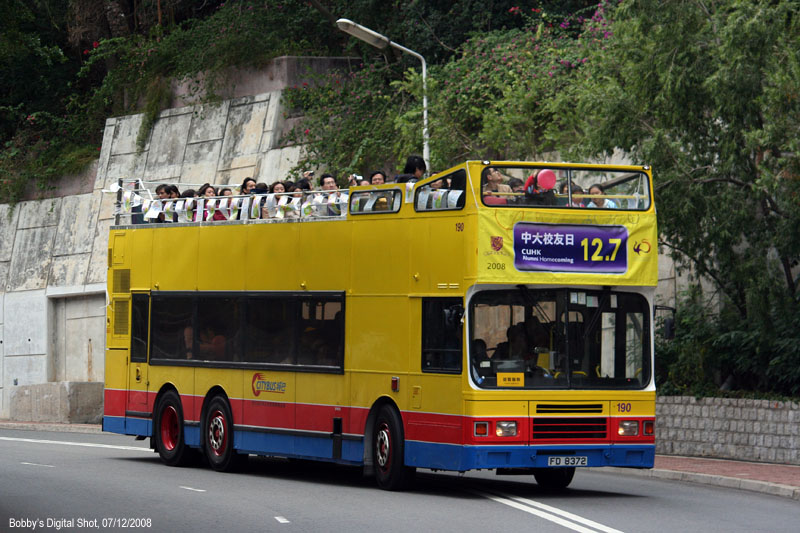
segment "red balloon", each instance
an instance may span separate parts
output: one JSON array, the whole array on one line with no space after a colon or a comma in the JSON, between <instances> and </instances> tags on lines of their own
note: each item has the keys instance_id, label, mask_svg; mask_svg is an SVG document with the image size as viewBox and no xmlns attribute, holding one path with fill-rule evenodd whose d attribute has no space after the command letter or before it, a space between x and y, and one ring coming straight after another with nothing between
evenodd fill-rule
<instances>
[{"instance_id":1,"label":"red balloon","mask_svg":"<svg viewBox=\"0 0 800 533\"><path fill-rule=\"evenodd\" d=\"M545 169L540 171L537 177L537 181L540 188L548 190L552 189L555 187L557 179L555 173L551 170Z\"/></svg>"}]
</instances>

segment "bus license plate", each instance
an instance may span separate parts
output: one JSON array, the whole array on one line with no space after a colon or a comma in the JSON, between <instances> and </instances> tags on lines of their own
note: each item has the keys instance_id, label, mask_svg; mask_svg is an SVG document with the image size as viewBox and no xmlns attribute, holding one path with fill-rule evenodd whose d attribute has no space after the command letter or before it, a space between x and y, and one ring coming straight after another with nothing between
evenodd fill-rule
<instances>
[{"instance_id":1,"label":"bus license plate","mask_svg":"<svg viewBox=\"0 0 800 533\"><path fill-rule=\"evenodd\" d=\"M550 456L548 459L548 466L555 467L569 467L588 466L588 461L587 456Z\"/></svg>"}]
</instances>

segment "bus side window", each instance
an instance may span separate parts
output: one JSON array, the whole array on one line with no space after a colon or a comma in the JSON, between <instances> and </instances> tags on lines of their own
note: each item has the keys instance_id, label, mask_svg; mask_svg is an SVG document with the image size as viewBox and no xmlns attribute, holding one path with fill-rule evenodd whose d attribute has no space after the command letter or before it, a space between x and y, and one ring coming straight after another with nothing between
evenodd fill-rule
<instances>
[{"instance_id":1,"label":"bus side window","mask_svg":"<svg viewBox=\"0 0 800 533\"><path fill-rule=\"evenodd\" d=\"M134 362L147 362L147 348L149 325L149 294L135 293L132 296L131 335L130 360Z\"/></svg>"},{"instance_id":2,"label":"bus side window","mask_svg":"<svg viewBox=\"0 0 800 533\"><path fill-rule=\"evenodd\" d=\"M193 331L193 322L194 300L192 296L184 294L164 294L151 294L150 359L194 359L191 333L187 342L186 330Z\"/></svg>"},{"instance_id":3,"label":"bus side window","mask_svg":"<svg viewBox=\"0 0 800 533\"><path fill-rule=\"evenodd\" d=\"M463 208L465 201L466 173L462 168L452 174L443 177L419 187L416 192L415 207L417 211L426 211L457 210Z\"/></svg>"},{"instance_id":4,"label":"bus side window","mask_svg":"<svg viewBox=\"0 0 800 533\"><path fill-rule=\"evenodd\" d=\"M425 372L460 373L462 366L462 329L463 303L461 298L422 298L422 353L421 368Z\"/></svg>"}]
</instances>

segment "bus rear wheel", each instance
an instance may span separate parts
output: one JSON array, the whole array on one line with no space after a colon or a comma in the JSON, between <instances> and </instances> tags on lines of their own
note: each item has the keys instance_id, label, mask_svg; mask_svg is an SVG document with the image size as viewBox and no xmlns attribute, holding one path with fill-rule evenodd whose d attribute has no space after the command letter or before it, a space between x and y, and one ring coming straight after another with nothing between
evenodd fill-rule
<instances>
[{"instance_id":1,"label":"bus rear wheel","mask_svg":"<svg viewBox=\"0 0 800 533\"><path fill-rule=\"evenodd\" d=\"M534 477L538 485L545 489L558 490L565 489L571 482L575 473L575 467L567 467L565 468L546 468L534 469Z\"/></svg>"},{"instance_id":2,"label":"bus rear wheel","mask_svg":"<svg viewBox=\"0 0 800 533\"><path fill-rule=\"evenodd\" d=\"M215 396L209 403L202 428L203 434L203 447L206 458L212 469L224 472L235 471L242 465L247 456L236 453L233 447L233 422L230 408L226 399L221 396Z\"/></svg>"},{"instance_id":3,"label":"bus rear wheel","mask_svg":"<svg viewBox=\"0 0 800 533\"><path fill-rule=\"evenodd\" d=\"M402 421L397 411L388 405L384 405L380 410L375 422L373 437L373 459L375 476L378 487L382 489L391 491L400 490L407 487L415 475L415 469L404 466L404 442L402 430Z\"/></svg>"},{"instance_id":4,"label":"bus rear wheel","mask_svg":"<svg viewBox=\"0 0 800 533\"><path fill-rule=\"evenodd\" d=\"M184 441L184 424L180 399L176 391L168 390L160 397L155 410L154 431L155 447L163 463L172 466L182 466L188 463L191 455L189 450Z\"/></svg>"}]
</instances>

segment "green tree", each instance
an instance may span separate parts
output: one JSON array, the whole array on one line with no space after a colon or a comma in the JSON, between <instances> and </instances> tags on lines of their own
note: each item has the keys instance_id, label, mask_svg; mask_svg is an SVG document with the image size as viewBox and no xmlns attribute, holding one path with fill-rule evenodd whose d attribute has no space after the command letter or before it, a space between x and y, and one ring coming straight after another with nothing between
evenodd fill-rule
<instances>
[{"instance_id":1,"label":"green tree","mask_svg":"<svg viewBox=\"0 0 800 533\"><path fill-rule=\"evenodd\" d=\"M610 30L615 38L592 56L591 77L574 94L584 140L571 151L586 154L610 153L617 148L654 167L662 244L673 251L676 258L700 275L711 279L722 298L723 313L714 315L717 333L711 341L699 334L694 337L702 347L715 349L720 355L716 366L722 380L731 372L742 386L794 393L800 392L800 362L797 349L787 345L785 334L795 340L800 322L797 268L800 257L800 203L798 199L798 131L800 127L800 65L800 32L797 1L730 0L717 2L640 0L623 2L614 12ZM707 324L685 324L690 336Z\"/></svg>"}]
</instances>

